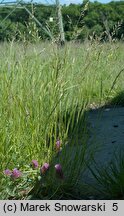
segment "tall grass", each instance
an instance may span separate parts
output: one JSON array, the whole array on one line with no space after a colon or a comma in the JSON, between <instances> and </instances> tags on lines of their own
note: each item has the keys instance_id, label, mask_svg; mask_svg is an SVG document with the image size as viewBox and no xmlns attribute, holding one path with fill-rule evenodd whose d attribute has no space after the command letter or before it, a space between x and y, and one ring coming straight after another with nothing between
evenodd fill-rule
<instances>
[{"instance_id":1,"label":"tall grass","mask_svg":"<svg viewBox=\"0 0 124 216\"><path fill-rule=\"evenodd\" d=\"M105 103L122 91L123 85L122 73L118 78L110 93L111 87L119 72L123 69L124 45L120 43L114 44L101 44L95 43L91 45L90 43L80 44L67 44L64 49L59 49L53 44L44 43L38 44L20 44L11 42L0 44L0 91L0 167L1 186L1 198L8 198L9 194L4 192L8 183L4 182L3 170L7 168L13 169L15 167L19 168L23 171L30 163L32 159L37 159L41 165L45 162L53 163L56 156L55 151L55 144L57 139L61 139L63 152L61 157L55 161L61 162L66 176L66 181L57 186L56 181L51 182L52 188L51 192L57 191L61 184L62 186L63 195L68 187L72 188L77 182L80 173L85 167L85 160L87 136L85 122L84 112L94 103L98 106ZM77 146L73 155L73 148L66 147L68 143L69 146ZM35 180L35 178L29 187L33 188ZM73 180L71 184L69 179ZM28 184L26 181L26 188Z\"/></svg>"},{"instance_id":2,"label":"tall grass","mask_svg":"<svg viewBox=\"0 0 124 216\"><path fill-rule=\"evenodd\" d=\"M94 177L94 178L96 181L95 189L97 192L97 196L103 199L124 199L124 161L123 152L120 153L114 155L116 160L110 162L107 166L103 167L100 167L95 161L94 166L96 168L92 169L91 167L89 168ZM95 186L93 185L92 185L93 187Z\"/></svg>"}]
</instances>

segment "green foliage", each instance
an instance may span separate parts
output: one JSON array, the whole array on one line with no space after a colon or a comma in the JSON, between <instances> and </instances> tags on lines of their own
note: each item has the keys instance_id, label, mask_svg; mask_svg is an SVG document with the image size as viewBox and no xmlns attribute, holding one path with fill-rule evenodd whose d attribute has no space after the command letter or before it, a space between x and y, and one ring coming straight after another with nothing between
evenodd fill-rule
<instances>
[{"instance_id":1,"label":"green foliage","mask_svg":"<svg viewBox=\"0 0 124 216\"><path fill-rule=\"evenodd\" d=\"M92 3L88 1L86 1L82 4L74 5L76 4L71 4L67 6L65 5L62 6L62 10L63 20L64 24L65 36L68 41L76 39L83 41L85 37L86 38L90 36L95 34L96 36L100 37L102 32L102 40L109 40L111 36L111 40L116 39L123 39L124 31L124 1L116 2L111 2L107 4L103 4L96 2ZM32 27L31 24L31 18L24 8L18 8L11 14L11 8L7 8L0 6L0 22L4 22L0 26L0 41L7 40L12 40L12 37L18 40L17 32L21 32L22 35L25 32L29 41L36 36L36 39L49 39L49 37L38 24L32 24L36 26L31 36ZM50 30L55 40L58 36L57 17L56 5L48 5L48 6L40 4L33 5L31 4L24 4L32 13L38 20L43 26ZM49 17L53 17L53 23L49 23ZM4 18L10 13L9 17L4 21ZM36 28L36 34L35 36L34 32Z\"/></svg>"},{"instance_id":2,"label":"green foliage","mask_svg":"<svg viewBox=\"0 0 124 216\"><path fill-rule=\"evenodd\" d=\"M80 32L77 37L77 39L81 41L85 41L85 39L88 39L89 31L89 30L85 25Z\"/></svg>"},{"instance_id":3,"label":"green foliage","mask_svg":"<svg viewBox=\"0 0 124 216\"><path fill-rule=\"evenodd\" d=\"M98 191L100 198L105 199L124 199L124 157L123 153L119 153L121 154L115 154L115 156L111 162L112 163L107 164L104 168L97 165L99 164L95 164L95 168L90 169L94 177L97 181L95 189Z\"/></svg>"}]
</instances>

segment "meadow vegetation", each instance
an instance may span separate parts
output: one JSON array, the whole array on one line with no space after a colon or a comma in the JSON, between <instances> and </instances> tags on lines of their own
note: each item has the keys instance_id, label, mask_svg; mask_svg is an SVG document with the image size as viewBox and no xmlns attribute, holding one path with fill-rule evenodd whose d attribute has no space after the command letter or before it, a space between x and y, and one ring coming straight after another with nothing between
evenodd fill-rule
<instances>
[{"instance_id":1,"label":"meadow vegetation","mask_svg":"<svg viewBox=\"0 0 124 216\"><path fill-rule=\"evenodd\" d=\"M123 96L124 52L124 46L123 42L111 43L102 43L98 41L81 43L67 43L64 48L59 48L56 44L47 42L31 44L30 42L21 43L13 41L9 43L4 42L0 44L0 117L0 189L0 199L30 199L32 195L40 199L49 199L82 198L85 187L77 184L81 173L86 169L85 156L87 153L87 144L88 134L85 114L91 107L97 107L109 104L116 98L116 103L118 102L117 98L118 94ZM124 105L123 100L119 96L119 104ZM12 170L16 168L12 174L5 170ZM33 160L38 161L38 165ZM62 165L55 167L56 164Z\"/></svg>"}]
</instances>

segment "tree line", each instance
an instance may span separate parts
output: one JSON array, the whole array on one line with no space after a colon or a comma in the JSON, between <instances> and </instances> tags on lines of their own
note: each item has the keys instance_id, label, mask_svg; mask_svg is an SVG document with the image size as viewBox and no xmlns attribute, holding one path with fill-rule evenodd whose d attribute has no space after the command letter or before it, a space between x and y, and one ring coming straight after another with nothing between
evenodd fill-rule
<instances>
[{"instance_id":1,"label":"tree line","mask_svg":"<svg viewBox=\"0 0 124 216\"><path fill-rule=\"evenodd\" d=\"M113 1L107 4L103 4L98 2L97 1L93 3L88 1L89 0L84 0L82 4L78 4L62 5L62 12L64 29L65 33L65 37L67 41L74 40L83 41L86 39L93 39L98 38L103 41L112 40L124 40L124 1L116 1L118 2ZM29 40L33 42L40 40L49 40L50 38L48 32L56 39L59 39L59 35L57 14L57 10L56 5L31 4L30 4L23 4L17 8L15 5L7 6L0 6L0 41L11 40L15 39L16 40ZM36 18L34 21L34 17ZM43 30L46 29L46 31Z\"/></svg>"}]
</instances>

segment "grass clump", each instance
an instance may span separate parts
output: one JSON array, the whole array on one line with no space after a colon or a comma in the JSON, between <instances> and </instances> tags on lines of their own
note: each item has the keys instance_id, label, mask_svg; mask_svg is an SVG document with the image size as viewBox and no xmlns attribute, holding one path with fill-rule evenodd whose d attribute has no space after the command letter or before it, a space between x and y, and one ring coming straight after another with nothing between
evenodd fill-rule
<instances>
[{"instance_id":1,"label":"grass clump","mask_svg":"<svg viewBox=\"0 0 124 216\"><path fill-rule=\"evenodd\" d=\"M107 166L103 167L98 166L96 163L94 168L91 168L90 166L90 170L94 177L97 182L94 187L97 192L97 196L101 199L111 199L109 200L118 199L123 200L124 198L124 160L123 153L118 154L120 155L115 155L114 160L111 161Z\"/></svg>"}]
</instances>

